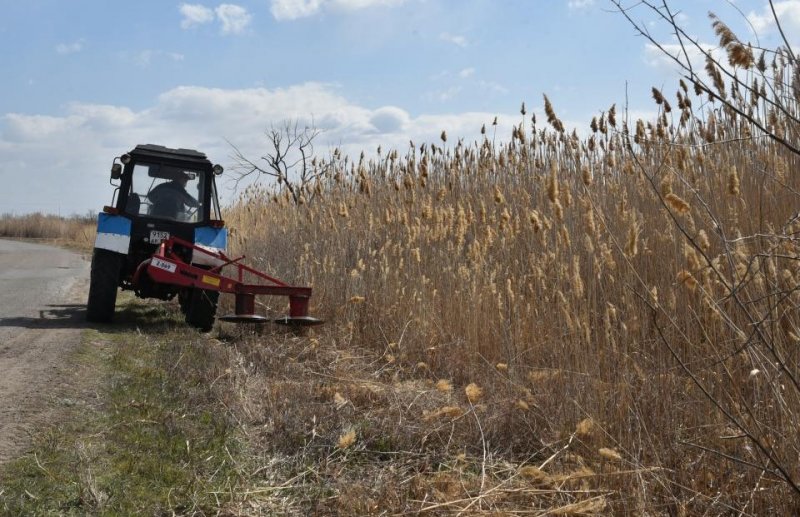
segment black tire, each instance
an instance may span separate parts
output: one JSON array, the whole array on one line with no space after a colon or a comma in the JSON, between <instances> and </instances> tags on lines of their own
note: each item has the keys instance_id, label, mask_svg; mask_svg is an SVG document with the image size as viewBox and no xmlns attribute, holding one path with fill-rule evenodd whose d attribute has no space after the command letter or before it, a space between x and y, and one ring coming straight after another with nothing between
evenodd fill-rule
<instances>
[{"instance_id":1,"label":"black tire","mask_svg":"<svg viewBox=\"0 0 800 517\"><path fill-rule=\"evenodd\" d=\"M184 296L186 296L185 313L185 322L203 332L208 332L212 330L214 323L219 295L218 291L190 288Z\"/></svg>"},{"instance_id":2,"label":"black tire","mask_svg":"<svg viewBox=\"0 0 800 517\"><path fill-rule=\"evenodd\" d=\"M117 294L117 290L122 263L125 257L112 251L101 249L95 249L92 257L90 283L86 317L89 322L106 323L113 321Z\"/></svg>"},{"instance_id":3,"label":"black tire","mask_svg":"<svg viewBox=\"0 0 800 517\"><path fill-rule=\"evenodd\" d=\"M192 294L194 290L190 288L179 290L178 295L178 299L181 312L184 316L187 314L190 306L191 298Z\"/></svg>"}]
</instances>

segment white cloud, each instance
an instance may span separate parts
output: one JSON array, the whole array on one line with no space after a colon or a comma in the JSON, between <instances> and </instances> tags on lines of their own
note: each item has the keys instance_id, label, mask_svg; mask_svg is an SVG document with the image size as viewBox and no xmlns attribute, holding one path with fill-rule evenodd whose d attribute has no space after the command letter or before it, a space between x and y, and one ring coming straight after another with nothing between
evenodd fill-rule
<instances>
[{"instance_id":1,"label":"white cloud","mask_svg":"<svg viewBox=\"0 0 800 517\"><path fill-rule=\"evenodd\" d=\"M451 43L463 48L469 44L465 36L459 35L453 35L445 32L440 34L439 38L444 41Z\"/></svg>"},{"instance_id":2,"label":"white cloud","mask_svg":"<svg viewBox=\"0 0 800 517\"><path fill-rule=\"evenodd\" d=\"M645 64L656 69L667 77L672 77L671 81L662 92L669 97L671 103L673 98L669 93L674 92L677 85L677 79L687 74L685 67L687 60L695 74L710 87L714 83L705 70L707 58L706 54L710 55L722 72L722 78L727 87L731 86L730 74L734 74L735 70L730 66L725 50L715 44L699 41L699 47L689 44L685 45L685 55L684 48L678 43L661 44L663 51L651 43L645 44L644 53ZM679 65L671 56L676 57L684 65Z\"/></svg>"},{"instance_id":3,"label":"white cloud","mask_svg":"<svg viewBox=\"0 0 800 517\"><path fill-rule=\"evenodd\" d=\"M211 9L200 4L187 4L185 3L180 5L179 10L183 17L181 23L181 27L185 29L212 22L214 19L214 13Z\"/></svg>"},{"instance_id":4,"label":"white cloud","mask_svg":"<svg viewBox=\"0 0 800 517\"><path fill-rule=\"evenodd\" d=\"M71 43L60 43L56 45L55 49L58 54L65 55L70 54L77 53L83 50L85 43L86 42L82 39Z\"/></svg>"},{"instance_id":5,"label":"white cloud","mask_svg":"<svg viewBox=\"0 0 800 517\"><path fill-rule=\"evenodd\" d=\"M216 8L212 9L201 4L189 4L183 3L179 9L183 17L181 24L181 28L188 29L200 25L211 23L216 19L222 24L221 32L224 34L242 34L252 21L252 16L244 7L234 4L220 4Z\"/></svg>"},{"instance_id":6,"label":"white cloud","mask_svg":"<svg viewBox=\"0 0 800 517\"><path fill-rule=\"evenodd\" d=\"M567 4L570 10L579 10L588 8L594 5L595 0L569 0Z\"/></svg>"},{"instance_id":7,"label":"white cloud","mask_svg":"<svg viewBox=\"0 0 800 517\"><path fill-rule=\"evenodd\" d=\"M369 119L371 125L375 128L378 133L395 133L401 131L408 126L410 119L408 113L400 108L390 106L376 109Z\"/></svg>"},{"instance_id":8,"label":"white cloud","mask_svg":"<svg viewBox=\"0 0 800 517\"><path fill-rule=\"evenodd\" d=\"M475 73L475 68L470 67L468 68L462 69L459 73L459 77L463 78L467 78L472 77Z\"/></svg>"},{"instance_id":9,"label":"white cloud","mask_svg":"<svg viewBox=\"0 0 800 517\"><path fill-rule=\"evenodd\" d=\"M669 56L675 56L681 61L685 63L687 58L684 55L684 47L677 43L669 43L661 44L663 51L650 42L645 45L645 60L646 64L652 67L657 68L669 73L673 73L679 70L678 64ZM692 66L696 71L700 71L704 68L706 59L701 49L688 43L685 47L686 54ZM714 44L700 42L700 47L720 62L725 63L728 61L721 59L720 49Z\"/></svg>"},{"instance_id":10,"label":"white cloud","mask_svg":"<svg viewBox=\"0 0 800 517\"><path fill-rule=\"evenodd\" d=\"M25 115L12 113L5 116L6 130L4 131L3 140L10 142L32 142L38 140L44 140L70 127L74 121L67 117L57 117L42 115Z\"/></svg>"},{"instance_id":11,"label":"white cloud","mask_svg":"<svg viewBox=\"0 0 800 517\"><path fill-rule=\"evenodd\" d=\"M463 113L444 115L411 115L401 107L387 106L370 109L348 101L333 85L306 83L282 89L253 88L228 90L191 86L175 88L162 93L151 106L138 110L127 107L92 104L70 104L62 115L10 113L0 117L0 179L6 187L0 194L0 204L20 210L38 209L54 211L60 205L62 213L84 213L109 203L108 172L111 159L141 143L153 143L176 147L195 148L207 153L212 161L227 164L231 151L226 139L240 147L247 156L260 156L264 150L264 130L287 119L297 119L301 125L312 123L323 130L317 142L317 152L324 154L334 145L355 157L363 150L372 153L377 147L405 149L408 142L437 142L442 129L454 139L464 137L468 142L479 138L481 124L490 124L496 113ZM518 122L518 115L502 116L498 136L510 135L510 124ZM23 184L12 180L23 172L30 181ZM71 178L67 183L55 179Z\"/></svg>"},{"instance_id":12,"label":"white cloud","mask_svg":"<svg viewBox=\"0 0 800 517\"><path fill-rule=\"evenodd\" d=\"M245 30L252 20L252 15L244 8L238 5L232 4L220 4L215 10L216 15L222 24L222 30L223 34L240 34Z\"/></svg>"},{"instance_id":13,"label":"white cloud","mask_svg":"<svg viewBox=\"0 0 800 517\"><path fill-rule=\"evenodd\" d=\"M786 0L774 2L775 11L784 28L784 32L793 27L796 28L800 25L800 0ZM760 14L752 10L748 15L748 19L757 31L761 31L772 30L775 26L775 21L771 10L769 6L765 6Z\"/></svg>"},{"instance_id":14,"label":"white cloud","mask_svg":"<svg viewBox=\"0 0 800 517\"><path fill-rule=\"evenodd\" d=\"M774 8L784 32L789 40L792 47L800 47L800 0L784 0L774 2ZM776 24L771 10L769 6L765 6L760 14L752 10L747 17L750 22L758 33L768 34L776 30Z\"/></svg>"},{"instance_id":15,"label":"white cloud","mask_svg":"<svg viewBox=\"0 0 800 517\"><path fill-rule=\"evenodd\" d=\"M277 20L291 20L313 16L327 9L343 11L354 11L374 7L390 7L400 5L406 2L406 0L271 0L271 5L270 9L273 16Z\"/></svg>"},{"instance_id":16,"label":"white cloud","mask_svg":"<svg viewBox=\"0 0 800 517\"><path fill-rule=\"evenodd\" d=\"M311 16L318 13L323 3L323 0L272 0L270 10L276 20L291 20Z\"/></svg>"}]
</instances>

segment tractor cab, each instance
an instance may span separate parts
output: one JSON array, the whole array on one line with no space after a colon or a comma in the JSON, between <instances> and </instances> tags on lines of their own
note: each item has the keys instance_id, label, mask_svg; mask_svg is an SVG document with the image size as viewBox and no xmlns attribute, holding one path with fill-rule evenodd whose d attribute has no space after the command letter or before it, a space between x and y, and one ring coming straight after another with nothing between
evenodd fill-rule
<instances>
[{"instance_id":1,"label":"tractor cab","mask_svg":"<svg viewBox=\"0 0 800 517\"><path fill-rule=\"evenodd\" d=\"M222 166L212 164L203 153L186 149L172 149L151 144L137 146L134 150L120 157L120 163L112 165L112 180L120 179L115 209L131 217L182 223L195 224L221 220L214 176L222 174Z\"/></svg>"},{"instance_id":2,"label":"tractor cab","mask_svg":"<svg viewBox=\"0 0 800 517\"><path fill-rule=\"evenodd\" d=\"M123 219L130 223L128 249L117 249L112 251L128 254L131 269L153 254L161 243L172 236L199 245L225 251L227 238L220 212L215 179L223 170L220 165L213 165L202 152L185 149L172 149L157 145L137 145L133 150L114 160L111 174L113 183L118 182L114 197L115 204L103 212L109 213L109 219ZM188 249L186 259L191 260Z\"/></svg>"}]
</instances>

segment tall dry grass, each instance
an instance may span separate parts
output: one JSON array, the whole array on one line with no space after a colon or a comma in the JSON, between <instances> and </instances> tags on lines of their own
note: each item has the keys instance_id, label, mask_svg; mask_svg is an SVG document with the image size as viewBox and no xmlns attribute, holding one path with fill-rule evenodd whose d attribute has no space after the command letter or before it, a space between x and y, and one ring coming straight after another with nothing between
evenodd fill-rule
<instances>
[{"instance_id":1,"label":"tall dry grass","mask_svg":"<svg viewBox=\"0 0 800 517\"><path fill-rule=\"evenodd\" d=\"M382 359L394 382L443 380L465 399L439 407L440 415L459 414L480 403L480 426L457 444L476 456L489 453L516 463L549 456L567 443L568 458L601 478L595 486L615 513L699 513L790 514L800 510L798 494L791 485L800 481L800 425L798 283L798 156L759 134L752 122L715 105L706 91L695 93L681 83L673 109L661 91L653 91L660 115L653 121L624 121L614 107L592 121L588 139L566 132L547 100L548 127L523 116L508 144L436 142L353 162L337 151L317 164L325 179L309 186L297 206L286 193L259 186L246 190L226 218L235 230L232 244L260 268L314 287L314 313L329 321L319 336L340 350L365 350ZM800 130L791 117L776 111L767 97L740 95L738 102L755 120L797 142ZM423 428L383 429L389 435L424 436L424 421L410 419ZM467 387L473 384L482 391L474 402Z\"/></svg>"},{"instance_id":2,"label":"tall dry grass","mask_svg":"<svg viewBox=\"0 0 800 517\"><path fill-rule=\"evenodd\" d=\"M81 216L64 217L39 213L18 216L9 214L0 215L0 237L19 239L38 239L47 240L78 249L85 250L92 250L96 231L96 219L91 216L79 217Z\"/></svg>"}]
</instances>

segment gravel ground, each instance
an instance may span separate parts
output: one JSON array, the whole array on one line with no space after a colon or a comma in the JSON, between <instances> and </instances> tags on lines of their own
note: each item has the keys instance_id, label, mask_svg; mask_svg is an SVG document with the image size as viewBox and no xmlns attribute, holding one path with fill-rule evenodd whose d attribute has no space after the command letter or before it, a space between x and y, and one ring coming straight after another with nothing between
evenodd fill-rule
<instances>
[{"instance_id":1,"label":"gravel ground","mask_svg":"<svg viewBox=\"0 0 800 517\"><path fill-rule=\"evenodd\" d=\"M70 355L80 343L83 329L87 328L85 321L85 300L88 287L89 264L86 258L77 253L45 245L5 240L0 240L0 464L23 454L33 432L43 426L57 423L59 408L68 404L74 391L78 385L77 372L70 363Z\"/></svg>"}]
</instances>

